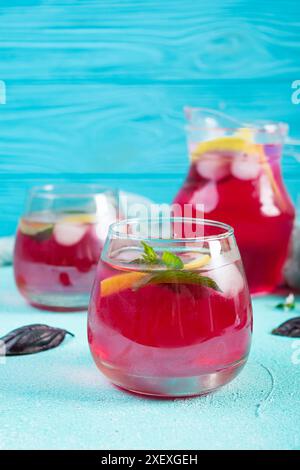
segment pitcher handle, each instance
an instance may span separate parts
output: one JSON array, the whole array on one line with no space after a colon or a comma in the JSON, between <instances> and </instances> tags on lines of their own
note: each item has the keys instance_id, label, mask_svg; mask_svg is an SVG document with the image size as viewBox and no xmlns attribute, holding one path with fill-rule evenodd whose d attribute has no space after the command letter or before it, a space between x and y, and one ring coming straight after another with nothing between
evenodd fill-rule
<instances>
[{"instance_id":1,"label":"pitcher handle","mask_svg":"<svg viewBox=\"0 0 300 470\"><path fill-rule=\"evenodd\" d=\"M290 137L286 137L284 144L284 154L290 156L294 157L299 163L300 161L300 139L295 139Z\"/></svg>"}]
</instances>

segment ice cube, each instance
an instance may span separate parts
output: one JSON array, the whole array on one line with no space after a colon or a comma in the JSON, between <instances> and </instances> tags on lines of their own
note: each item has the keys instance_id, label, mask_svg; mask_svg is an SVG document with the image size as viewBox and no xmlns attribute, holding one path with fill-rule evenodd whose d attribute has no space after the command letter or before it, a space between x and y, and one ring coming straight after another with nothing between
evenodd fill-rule
<instances>
[{"instance_id":1,"label":"ice cube","mask_svg":"<svg viewBox=\"0 0 300 470\"><path fill-rule=\"evenodd\" d=\"M266 204L261 207L261 212L265 215L269 217L275 217L280 215L280 211L278 207L277 207L273 204Z\"/></svg>"},{"instance_id":2,"label":"ice cube","mask_svg":"<svg viewBox=\"0 0 300 470\"><path fill-rule=\"evenodd\" d=\"M65 222L59 222L55 224L53 234L55 239L60 245L67 246L71 246L77 244L83 237L88 229L87 225L83 224L73 224Z\"/></svg>"},{"instance_id":3,"label":"ice cube","mask_svg":"<svg viewBox=\"0 0 300 470\"><path fill-rule=\"evenodd\" d=\"M238 153L233 159L231 166L231 171L232 175L239 179L244 180L251 180L256 179L259 175L261 170L261 166L259 162L259 157L254 154Z\"/></svg>"},{"instance_id":4,"label":"ice cube","mask_svg":"<svg viewBox=\"0 0 300 470\"><path fill-rule=\"evenodd\" d=\"M222 291L222 294L229 298L234 297L240 293L244 287L244 280L239 270L235 264L229 264L218 267L214 270L207 273L207 275L215 280L219 287Z\"/></svg>"},{"instance_id":5,"label":"ice cube","mask_svg":"<svg viewBox=\"0 0 300 470\"><path fill-rule=\"evenodd\" d=\"M273 217L280 215L280 209L276 206L275 201L275 196L269 179L266 174L261 174L259 181L259 188L260 190L259 195L261 206L261 210L263 214L267 216Z\"/></svg>"},{"instance_id":6,"label":"ice cube","mask_svg":"<svg viewBox=\"0 0 300 470\"><path fill-rule=\"evenodd\" d=\"M199 175L206 179L212 180L214 181L218 181L224 178L230 174L230 157L223 155L219 153L207 153L201 157L196 163L196 168Z\"/></svg>"},{"instance_id":7,"label":"ice cube","mask_svg":"<svg viewBox=\"0 0 300 470\"><path fill-rule=\"evenodd\" d=\"M208 213L212 211L217 207L219 200L219 196L216 183L212 181L207 182L202 188L194 192L192 197L189 202L191 204L194 206L198 205L202 205L204 213Z\"/></svg>"}]
</instances>

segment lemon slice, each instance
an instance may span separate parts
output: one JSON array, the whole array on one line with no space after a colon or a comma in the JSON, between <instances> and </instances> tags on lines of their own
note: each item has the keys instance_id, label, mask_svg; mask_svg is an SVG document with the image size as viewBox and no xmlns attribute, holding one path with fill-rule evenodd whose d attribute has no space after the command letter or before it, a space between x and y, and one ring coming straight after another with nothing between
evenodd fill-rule
<instances>
[{"instance_id":1,"label":"lemon slice","mask_svg":"<svg viewBox=\"0 0 300 470\"><path fill-rule=\"evenodd\" d=\"M240 128L235 135L247 139L248 142L245 147L245 151L249 154L258 155L259 163L268 178L274 193L281 208L284 212L286 209L286 205L282 194L273 174L273 171L269 163L268 158L264 151L264 146L259 144L254 144L254 130L250 128Z\"/></svg>"},{"instance_id":2,"label":"lemon slice","mask_svg":"<svg viewBox=\"0 0 300 470\"><path fill-rule=\"evenodd\" d=\"M254 141L254 134L255 130L247 127L242 127L236 131L234 135L230 136L225 136L210 140L201 142L197 145L195 149L191 154L191 161L194 162L207 153L220 152L231 152L236 153L241 152L246 153L249 155L255 155L258 157L259 163L263 169L269 180L276 197L279 205L282 210L286 210L286 205L282 194L274 177L272 169L265 154L263 145L257 144Z\"/></svg>"},{"instance_id":3,"label":"lemon slice","mask_svg":"<svg viewBox=\"0 0 300 470\"><path fill-rule=\"evenodd\" d=\"M121 274L102 280L100 284L101 288L100 293L102 297L105 297L114 294L132 287L150 273L136 272L127 273ZM194 270L202 267L208 263L211 259L209 255L204 255L188 263L184 264L184 269L190 270Z\"/></svg>"},{"instance_id":4,"label":"lemon slice","mask_svg":"<svg viewBox=\"0 0 300 470\"><path fill-rule=\"evenodd\" d=\"M204 266L210 262L211 257L208 255L203 255L200 257L196 258L196 259L185 264L184 265L184 269L189 270L193 270L198 269Z\"/></svg>"},{"instance_id":5,"label":"lemon slice","mask_svg":"<svg viewBox=\"0 0 300 470\"><path fill-rule=\"evenodd\" d=\"M106 279L102 280L100 284L101 286L101 292L100 290L101 297L105 297L121 291L130 288L137 282L141 280L146 274L139 272L131 272L117 275Z\"/></svg>"},{"instance_id":6,"label":"lemon slice","mask_svg":"<svg viewBox=\"0 0 300 470\"><path fill-rule=\"evenodd\" d=\"M80 224L83 223L83 224L88 223L92 223L96 222L96 214L80 213L76 214L65 215L64 217L62 217L61 221L65 222L76 223Z\"/></svg>"},{"instance_id":7,"label":"lemon slice","mask_svg":"<svg viewBox=\"0 0 300 470\"><path fill-rule=\"evenodd\" d=\"M249 142L254 142L254 134L255 130L252 128L241 127L235 132L235 136L238 137L242 138L248 141Z\"/></svg>"},{"instance_id":8,"label":"lemon slice","mask_svg":"<svg viewBox=\"0 0 300 470\"><path fill-rule=\"evenodd\" d=\"M196 160L204 154L211 152L222 152L226 151L231 152L240 152L245 150L245 147L250 143L246 139L241 137L235 136L224 136L226 137L221 137L211 140L200 142L192 153L191 155L192 161Z\"/></svg>"},{"instance_id":9,"label":"lemon slice","mask_svg":"<svg viewBox=\"0 0 300 470\"><path fill-rule=\"evenodd\" d=\"M22 234L37 238L44 239L49 238L53 230L54 225L49 223L42 222L32 221L21 219L19 226L19 229Z\"/></svg>"}]
</instances>

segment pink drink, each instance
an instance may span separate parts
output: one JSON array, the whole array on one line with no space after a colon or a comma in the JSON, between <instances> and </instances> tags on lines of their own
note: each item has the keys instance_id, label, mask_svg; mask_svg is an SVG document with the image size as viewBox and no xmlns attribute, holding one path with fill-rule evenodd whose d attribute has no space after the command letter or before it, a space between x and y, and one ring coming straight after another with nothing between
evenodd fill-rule
<instances>
[{"instance_id":1,"label":"pink drink","mask_svg":"<svg viewBox=\"0 0 300 470\"><path fill-rule=\"evenodd\" d=\"M16 283L21 293L29 303L37 307L52 310L80 310L86 308L98 261L103 244L97 232L99 225L93 222L93 216L88 214L74 214L57 217L54 221L53 217L48 219L43 215L21 219L17 234L14 259L14 269Z\"/></svg>"},{"instance_id":2,"label":"pink drink","mask_svg":"<svg viewBox=\"0 0 300 470\"><path fill-rule=\"evenodd\" d=\"M255 146L253 155L245 153L233 152L221 150L202 154L199 159L192 162L186 181L174 200L183 207L187 204L193 204L193 217L203 217L203 213L197 213L195 204L204 204L204 216L216 220L220 220L233 226L243 261L248 282L251 293L265 293L274 290L282 280L282 270L287 254L295 214L294 209L286 190L283 182L280 163L281 145L270 144ZM265 156L263 161L257 159L256 150L261 155Z\"/></svg>"},{"instance_id":3,"label":"pink drink","mask_svg":"<svg viewBox=\"0 0 300 470\"><path fill-rule=\"evenodd\" d=\"M227 252L215 261L211 258L207 265L196 271L188 272L188 264L180 274L184 277L177 279L178 271L166 273L166 268L151 268L144 266L132 268L130 262L121 268L119 263L112 264L102 261L99 265L89 307L88 338L91 351L98 368L115 384L135 392L159 396L181 396L205 393L223 385L234 378L246 361L250 347L252 328L252 311L249 294L238 252L233 256ZM193 277L199 275L207 277L216 283L218 290L204 285L193 284ZM149 284L142 285L150 276Z\"/></svg>"}]
</instances>

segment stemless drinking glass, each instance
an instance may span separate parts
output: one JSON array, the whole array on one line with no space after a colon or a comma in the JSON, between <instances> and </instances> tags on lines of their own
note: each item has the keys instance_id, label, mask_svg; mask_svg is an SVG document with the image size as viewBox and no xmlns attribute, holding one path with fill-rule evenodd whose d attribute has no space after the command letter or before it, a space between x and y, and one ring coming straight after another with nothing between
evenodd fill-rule
<instances>
[{"instance_id":1,"label":"stemless drinking glass","mask_svg":"<svg viewBox=\"0 0 300 470\"><path fill-rule=\"evenodd\" d=\"M245 363L249 352L252 330L252 310L249 292L238 248L231 227L220 222L185 218L162 218L158 219L132 219L112 224L99 263L90 301L88 323L88 340L93 357L99 369L116 385L134 392L156 396L186 396L207 393L227 383L237 375Z\"/></svg>"},{"instance_id":2,"label":"stemless drinking glass","mask_svg":"<svg viewBox=\"0 0 300 470\"><path fill-rule=\"evenodd\" d=\"M98 261L108 230L109 225L117 220L117 197L115 191L97 185L83 184L61 184L33 188L30 192L25 213L20 221L17 233L14 254L14 270L16 283L22 295L34 306L51 310L65 311L87 309L89 297Z\"/></svg>"}]
</instances>

